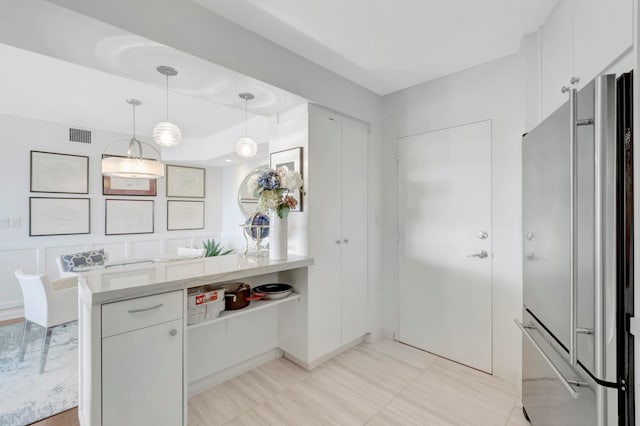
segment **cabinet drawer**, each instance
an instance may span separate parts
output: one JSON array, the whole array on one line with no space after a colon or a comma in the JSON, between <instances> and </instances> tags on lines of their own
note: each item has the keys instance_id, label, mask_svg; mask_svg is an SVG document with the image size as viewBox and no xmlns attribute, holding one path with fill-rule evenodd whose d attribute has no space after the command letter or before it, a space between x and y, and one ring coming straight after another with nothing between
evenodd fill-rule
<instances>
[{"instance_id":1,"label":"cabinet drawer","mask_svg":"<svg viewBox=\"0 0 640 426\"><path fill-rule=\"evenodd\" d=\"M143 297L117 302L102 305L102 338L134 330L169 321L182 318L183 314L183 296L182 291L175 291L151 296Z\"/></svg>"}]
</instances>

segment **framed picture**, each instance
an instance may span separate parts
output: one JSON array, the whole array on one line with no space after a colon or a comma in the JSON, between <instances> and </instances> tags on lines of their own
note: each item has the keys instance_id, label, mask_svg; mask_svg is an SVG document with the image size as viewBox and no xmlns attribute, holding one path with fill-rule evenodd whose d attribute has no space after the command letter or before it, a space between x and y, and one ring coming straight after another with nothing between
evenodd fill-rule
<instances>
[{"instance_id":1,"label":"framed picture","mask_svg":"<svg viewBox=\"0 0 640 426\"><path fill-rule=\"evenodd\" d=\"M168 200L167 203L167 230L179 230L204 229L204 201L190 201Z\"/></svg>"},{"instance_id":2,"label":"framed picture","mask_svg":"<svg viewBox=\"0 0 640 426\"><path fill-rule=\"evenodd\" d=\"M302 177L304 178L302 171L302 147L298 147L282 151L270 153L270 168L275 170L279 167L285 166L290 170L299 172ZM297 201L298 199L298 204L295 209L292 209L291 212L303 212L303 196L298 190L292 194Z\"/></svg>"},{"instance_id":3,"label":"framed picture","mask_svg":"<svg viewBox=\"0 0 640 426\"><path fill-rule=\"evenodd\" d=\"M154 200L137 200L105 199L105 235L139 234L150 233L154 232Z\"/></svg>"},{"instance_id":4,"label":"framed picture","mask_svg":"<svg viewBox=\"0 0 640 426\"><path fill-rule=\"evenodd\" d=\"M82 194L88 194L88 183L89 157L76 155L54 153L38 151L30 151L30 192L36 192L59 193Z\"/></svg>"},{"instance_id":5,"label":"framed picture","mask_svg":"<svg viewBox=\"0 0 640 426\"><path fill-rule=\"evenodd\" d=\"M126 178L103 176L103 195L143 196L157 196L157 180L155 179ZM115 156L102 154L102 158Z\"/></svg>"},{"instance_id":6,"label":"framed picture","mask_svg":"<svg viewBox=\"0 0 640 426\"><path fill-rule=\"evenodd\" d=\"M36 236L66 235L81 234L90 234L90 198L64 198L42 197L29 197L29 236Z\"/></svg>"},{"instance_id":7,"label":"framed picture","mask_svg":"<svg viewBox=\"0 0 640 426\"><path fill-rule=\"evenodd\" d=\"M165 177L166 181L167 197L198 198L205 198L205 168L171 165L167 165Z\"/></svg>"}]
</instances>

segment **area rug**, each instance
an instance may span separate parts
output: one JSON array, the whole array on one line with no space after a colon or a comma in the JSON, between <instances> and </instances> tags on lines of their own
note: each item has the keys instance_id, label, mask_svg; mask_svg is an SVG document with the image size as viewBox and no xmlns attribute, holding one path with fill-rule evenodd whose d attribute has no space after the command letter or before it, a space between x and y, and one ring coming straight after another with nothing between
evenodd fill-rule
<instances>
[{"instance_id":1,"label":"area rug","mask_svg":"<svg viewBox=\"0 0 640 426\"><path fill-rule=\"evenodd\" d=\"M0 327L0 425L5 426L26 425L77 406L78 394L78 331L77 322L65 326L57 327L53 331L44 374L39 374L40 351L44 329L32 324L28 337L24 361L17 362L23 323L12 324Z\"/></svg>"}]
</instances>

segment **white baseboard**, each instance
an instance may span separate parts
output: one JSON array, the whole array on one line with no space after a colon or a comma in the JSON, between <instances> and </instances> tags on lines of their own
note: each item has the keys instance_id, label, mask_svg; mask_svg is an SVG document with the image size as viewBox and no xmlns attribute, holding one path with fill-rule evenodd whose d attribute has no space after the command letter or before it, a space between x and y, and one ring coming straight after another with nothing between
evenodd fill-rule
<instances>
[{"instance_id":1,"label":"white baseboard","mask_svg":"<svg viewBox=\"0 0 640 426\"><path fill-rule=\"evenodd\" d=\"M241 375L270 361L274 360L283 356L283 351L277 348L276 348L256 356L212 375L188 384L188 396L189 398L218 385L237 376Z\"/></svg>"},{"instance_id":2,"label":"white baseboard","mask_svg":"<svg viewBox=\"0 0 640 426\"><path fill-rule=\"evenodd\" d=\"M284 351L284 357L299 365L307 370L311 370L328 361L343 352L359 344L368 339L369 334L357 338L353 341L346 344L333 351L318 358L309 363L304 362L292 355Z\"/></svg>"},{"instance_id":3,"label":"white baseboard","mask_svg":"<svg viewBox=\"0 0 640 426\"><path fill-rule=\"evenodd\" d=\"M23 302L20 300L15 301L0 303L0 321L3 321L22 317L24 314Z\"/></svg>"},{"instance_id":4,"label":"white baseboard","mask_svg":"<svg viewBox=\"0 0 640 426\"><path fill-rule=\"evenodd\" d=\"M391 329L383 328L381 332L381 337L384 339L395 341L397 340L396 333L393 329Z\"/></svg>"}]
</instances>

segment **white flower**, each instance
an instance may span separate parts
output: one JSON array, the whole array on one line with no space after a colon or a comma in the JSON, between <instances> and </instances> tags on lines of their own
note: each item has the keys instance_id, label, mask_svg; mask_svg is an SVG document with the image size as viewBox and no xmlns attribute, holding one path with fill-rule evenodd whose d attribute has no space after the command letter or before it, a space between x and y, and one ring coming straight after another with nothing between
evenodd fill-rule
<instances>
[{"instance_id":1,"label":"white flower","mask_svg":"<svg viewBox=\"0 0 640 426\"><path fill-rule=\"evenodd\" d=\"M248 193L252 195L258 190L258 184L257 182L258 178L258 174L255 174L251 176L246 185Z\"/></svg>"},{"instance_id":2,"label":"white flower","mask_svg":"<svg viewBox=\"0 0 640 426\"><path fill-rule=\"evenodd\" d=\"M278 206L281 202L281 197L278 196L277 191L273 190L264 190L261 194L259 201L258 207L260 211L276 210Z\"/></svg>"},{"instance_id":3,"label":"white flower","mask_svg":"<svg viewBox=\"0 0 640 426\"><path fill-rule=\"evenodd\" d=\"M285 165L277 169L281 182L281 188L285 188L291 191L297 191L302 187L303 183L300 173L296 171L290 171Z\"/></svg>"}]
</instances>

